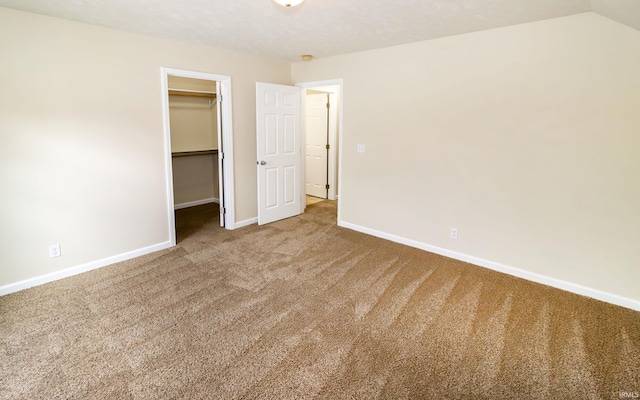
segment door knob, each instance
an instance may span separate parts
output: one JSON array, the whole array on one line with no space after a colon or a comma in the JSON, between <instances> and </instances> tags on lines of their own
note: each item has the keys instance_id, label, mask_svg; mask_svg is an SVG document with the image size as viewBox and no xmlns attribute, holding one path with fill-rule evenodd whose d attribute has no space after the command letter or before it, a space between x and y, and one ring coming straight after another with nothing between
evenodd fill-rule
<instances>
[{"instance_id":1,"label":"door knob","mask_svg":"<svg viewBox=\"0 0 640 400\"><path fill-rule=\"evenodd\" d=\"M264 161L260 161L259 164L261 165L265 165L268 164Z\"/></svg>"}]
</instances>

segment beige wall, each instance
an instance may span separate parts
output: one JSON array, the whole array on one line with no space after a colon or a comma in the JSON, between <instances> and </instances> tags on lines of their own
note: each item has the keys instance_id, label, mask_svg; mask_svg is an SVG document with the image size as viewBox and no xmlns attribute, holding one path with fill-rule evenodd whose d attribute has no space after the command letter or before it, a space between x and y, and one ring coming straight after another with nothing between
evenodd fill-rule
<instances>
[{"instance_id":1,"label":"beige wall","mask_svg":"<svg viewBox=\"0 0 640 400\"><path fill-rule=\"evenodd\" d=\"M592 13L585 14L296 64L292 68L292 81L297 82L344 78L341 216L345 222L575 284L640 301L640 183L640 32ZM449 239L450 227L458 228L459 240ZM356 153L358 143L366 144L366 154Z\"/></svg>"},{"instance_id":2,"label":"beige wall","mask_svg":"<svg viewBox=\"0 0 640 400\"><path fill-rule=\"evenodd\" d=\"M218 162L217 155L203 155L176 157L172 159L173 175L174 203L178 206L188 203L214 199L219 199L218 174Z\"/></svg>"},{"instance_id":3,"label":"beige wall","mask_svg":"<svg viewBox=\"0 0 640 400\"><path fill-rule=\"evenodd\" d=\"M169 99L170 121L172 152L213 149L217 149L217 109L215 105L211 106L209 98L171 95ZM174 89L213 92L217 91L215 81L211 81L173 76L168 76L168 89Z\"/></svg>"},{"instance_id":4,"label":"beige wall","mask_svg":"<svg viewBox=\"0 0 640 400\"><path fill-rule=\"evenodd\" d=\"M201 98L174 96L169 96L170 125L171 135L172 152L177 152L214 149L217 148L217 126L213 125L216 112L215 106L211 107L207 98Z\"/></svg>"},{"instance_id":5,"label":"beige wall","mask_svg":"<svg viewBox=\"0 0 640 400\"><path fill-rule=\"evenodd\" d=\"M0 149L2 193L0 197L2 236L0 242L0 286L81 265L168 241L169 235L163 136L163 119L160 67L169 67L232 76L236 221L256 217L255 122L255 81L262 81L286 84L290 82L290 64L285 62L165 40L0 8L0 89ZM48 258L48 245L60 242L63 257Z\"/></svg>"}]
</instances>

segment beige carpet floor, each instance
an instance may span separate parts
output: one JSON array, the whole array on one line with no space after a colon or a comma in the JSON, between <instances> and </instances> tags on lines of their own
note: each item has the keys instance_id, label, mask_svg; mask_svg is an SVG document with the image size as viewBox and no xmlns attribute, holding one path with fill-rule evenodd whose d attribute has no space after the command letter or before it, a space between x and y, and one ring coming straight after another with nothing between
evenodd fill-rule
<instances>
[{"instance_id":1,"label":"beige carpet floor","mask_svg":"<svg viewBox=\"0 0 640 400\"><path fill-rule=\"evenodd\" d=\"M168 398L203 399L618 399L640 393L640 313L589 299L337 227L335 203L326 201L309 206L306 214L262 227L252 226L228 232L217 227L216 209L206 205L178 212L179 244L174 248L16 293L0 297L0 399L164 399Z\"/></svg>"}]
</instances>

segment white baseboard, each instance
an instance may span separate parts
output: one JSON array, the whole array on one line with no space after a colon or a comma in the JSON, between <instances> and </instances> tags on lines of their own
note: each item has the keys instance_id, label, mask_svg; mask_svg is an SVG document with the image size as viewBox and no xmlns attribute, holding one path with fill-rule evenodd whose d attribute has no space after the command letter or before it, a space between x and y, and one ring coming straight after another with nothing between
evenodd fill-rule
<instances>
[{"instance_id":1,"label":"white baseboard","mask_svg":"<svg viewBox=\"0 0 640 400\"><path fill-rule=\"evenodd\" d=\"M81 265L54 272L36 277L13 283L0 287L0 296L8 294L68 277L96 269L119 262L127 260L165 249L171 247L170 242L167 241L139 249L91 262Z\"/></svg>"},{"instance_id":2,"label":"white baseboard","mask_svg":"<svg viewBox=\"0 0 640 400\"><path fill-rule=\"evenodd\" d=\"M246 220L240 221L235 223L235 228L239 228L255 224L258 222L258 218L256 216L255 218L251 218Z\"/></svg>"},{"instance_id":3,"label":"white baseboard","mask_svg":"<svg viewBox=\"0 0 640 400\"><path fill-rule=\"evenodd\" d=\"M514 276L588 297L634 310L640 311L640 301L605 292L573 283L497 263L462 253L457 252L409 239L379 231L343 221L338 221L338 226L364 233L423 250L483 267Z\"/></svg>"},{"instance_id":4,"label":"white baseboard","mask_svg":"<svg viewBox=\"0 0 640 400\"><path fill-rule=\"evenodd\" d=\"M173 205L175 210L182 209L192 207L206 204L217 203L219 204L219 199L217 198L207 198L209 199L205 199L194 201L177 204Z\"/></svg>"}]
</instances>

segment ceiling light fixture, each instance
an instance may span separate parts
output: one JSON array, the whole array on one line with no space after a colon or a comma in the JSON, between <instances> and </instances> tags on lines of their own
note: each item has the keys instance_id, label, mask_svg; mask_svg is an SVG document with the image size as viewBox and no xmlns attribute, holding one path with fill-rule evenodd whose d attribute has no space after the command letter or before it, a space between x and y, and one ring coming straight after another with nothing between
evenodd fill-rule
<instances>
[{"instance_id":1,"label":"ceiling light fixture","mask_svg":"<svg viewBox=\"0 0 640 400\"><path fill-rule=\"evenodd\" d=\"M288 7L296 6L302 3L305 0L273 0L277 3L283 6Z\"/></svg>"}]
</instances>

